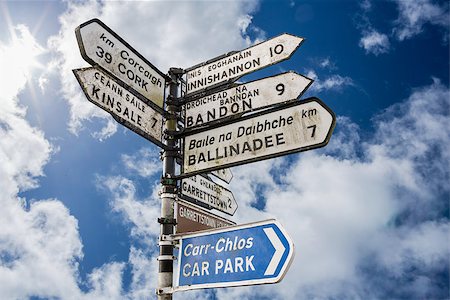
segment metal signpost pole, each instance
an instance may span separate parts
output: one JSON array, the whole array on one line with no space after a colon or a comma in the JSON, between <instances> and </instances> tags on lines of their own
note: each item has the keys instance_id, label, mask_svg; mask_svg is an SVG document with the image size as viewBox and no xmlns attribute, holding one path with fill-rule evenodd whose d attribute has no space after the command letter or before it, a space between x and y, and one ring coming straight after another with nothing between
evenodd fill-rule
<instances>
[{"instance_id":1,"label":"metal signpost pole","mask_svg":"<svg viewBox=\"0 0 450 300\"><path fill-rule=\"evenodd\" d=\"M169 72L171 79L169 86L169 95L167 101L167 111L168 115L164 128L164 133L167 149L163 153L163 173L161 181L162 186L161 197L161 217L157 220L161 224L160 239L159 243L160 247L158 279L158 286L157 290L158 300L172 300L173 271L173 262L174 258L173 253L173 242L167 236L174 234L174 225L176 224L174 214L174 203L176 195L177 180L175 178L175 167L176 157L178 153L175 134L177 126L177 108L178 87L181 75L183 70L171 68Z\"/></svg>"},{"instance_id":2,"label":"metal signpost pole","mask_svg":"<svg viewBox=\"0 0 450 300\"><path fill-rule=\"evenodd\" d=\"M93 67L72 70L88 100L112 115L116 121L162 148L163 170L161 180L161 214L157 221L160 225L157 290L157 300L172 300L173 292L205 288L214 288L274 283L281 281L293 259L294 253L293 241L277 220L268 220L236 226L233 222L203 209L214 209L233 216L237 209L237 203L231 191L209 179L208 172L229 184L232 177L231 171L226 168L322 147L328 144L336 122L335 114L319 98L298 99L313 81L293 71L241 84L233 83L240 77L290 58L305 39L289 34L283 34L243 50L230 52L187 69L173 68L165 75L100 20L92 19L77 27L75 32L82 57ZM174 246L179 247L177 276L174 283ZM182 115L185 120L183 129L177 130ZM179 98L179 84L186 84ZM170 92L164 100L167 85ZM176 189L181 178L181 190ZM176 170L177 163L181 166L181 170Z\"/></svg>"}]
</instances>

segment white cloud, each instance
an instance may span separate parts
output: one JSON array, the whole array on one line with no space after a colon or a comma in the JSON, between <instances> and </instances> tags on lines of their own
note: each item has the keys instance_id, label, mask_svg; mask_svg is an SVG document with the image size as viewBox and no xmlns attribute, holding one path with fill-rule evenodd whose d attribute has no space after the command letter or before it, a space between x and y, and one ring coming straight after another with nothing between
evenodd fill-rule
<instances>
[{"instance_id":1,"label":"white cloud","mask_svg":"<svg viewBox=\"0 0 450 300\"><path fill-rule=\"evenodd\" d=\"M330 145L323 149L287 158L288 171L285 163L278 161L272 166L257 167L247 166L258 172L250 172L243 167L232 169L243 187L234 190L236 199L252 199L263 198L265 203L264 213L280 220L296 243L296 257L283 282L278 285L218 291L219 299L237 298L248 299L261 296L277 299L342 298L409 298L414 297L438 299L447 295L445 277L438 276L448 268L448 236L450 228L447 215L450 190L448 182L450 135L447 129L450 124L450 94L448 88L435 79L433 84L413 91L407 100L388 109L376 118L376 135L371 139L361 139L358 133L358 127L345 118L338 118L337 131L331 139ZM238 213L257 217L249 201L239 207ZM258 185L262 177L268 188L261 189Z\"/></svg>"},{"instance_id":2,"label":"white cloud","mask_svg":"<svg viewBox=\"0 0 450 300\"><path fill-rule=\"evenodd\" d=\"M40 88L42 93L44 94L47 86L49 82L48 78L43 76L41 76L38 81L39 87Z\"/></svg>"},{"instance_id":3,"label":"white cloud","mask_svg":"<svg viewBox=\"0 0 450 300\"><path fill-rule=\"evenodd\" d=\"M132 155L124 154L121 157L123 163L127 169L131 171L136 172L142 177L150 177L158 173L161 173L162 169L162 162L159 158L159 152L154 150L154 148L152 152L151 148L142 148L136 153Z\"/></svg>"},{"instance_id":4,"label":"white cloud","mask_svg":"<svg viewBox=\"0 0 450 300\"><path fill-rule=\"evenodd\" d=\"M441 129L449 126L449 90L436 79L431 85L415 90L405 102L392 106L375 119L376 132L371 140L363 140L359 135L359 127L347 118L338 117L338 128L327 147L321 150L233 168L234 178L230 186L239 202L239 208L234 220L241 223L276 217L281 221L296 244L296 258L282 283L276 285L223 289L216 289L215 294L218 299L253 299L257 297L270 297L276 299L299 299L340 297L345 298L409 298L417 294L424 298L439 298L446 293L436 274L443 272L448 264L448 243L449 223L444 214L450 189L445 175L450 167L448 149L450 142L449 132ZM156 194L144 200L137 198L135 184L127 179L119 176L106 178L104 187L113 195L111 203L114 210L123 214L126 221L132 224L131 231L135 237L144 238L150 245L159 232L155 221L159 206ZM146 259L142 250L132 247L129 262L133 268L133 287L128 295L140 298L155 284L156 264L153 260L155 253L148 253ZM208 291L183 292L183 299L208 299ZM391 286L388 280L395 276L396 286ZM145 274L144 269L154 272Z\"/></svg>"},{"instance_id":5,"label":"white cloud","mask_svg":"<svg viewBox=\"0 0 450 300\"><path fill-rule=\"evenodd\" d=\"M424 25L428 23L434 25L440 26L446 33L448 36L450 22L449 17L448 3L442 6L430 0L418 0L412 1L396 0L399 12L399 16L395 23L396 23L396 27L393 29L396 36L400 41L411 38L424 30Z\"/></svg>"},{"instance_id":6,"label":"white cloud","mask_svg":"<svg viewBox=\"0 0 450 300\"><path fill-rule=\"evenodd\" d=\"M387 110L376 118L376 133L373 138L361 141L357 126L344 118L338 119L338 128L328 148L282 159L270 160L232 169L236 173L231 186L240 204L235 221L243 222L272 217L280 219L296 243L297 251L294 263L283 282L278 285L216 290L218 299L251 299L258 296L279 299L297 299L339 297L346 298L408 298L412 290L425 298L438 298L449 291L439 290L439 272L448 267L448 218L442 211L448 210L449 131L449 90L436 79L433 84L413 91L408 100ZM88 275L88 294L79 289L78 262L83 256L77 221L58 200L35 201L27 207L27 200L18 198L18 192L37 186L36 177L43 175L43 167L50 159L53 148L38 129L31 127L25 119L26 109L18 104L17 94L26 84L26 76L18 75L17 85L2 101L0 112L0 243L0 294L6 298L26 298L33 295L45 298L82 299L100 299L145 298L153 294L157 265L153 254L133 245L128 262L113 262L101 266ZM69 70L81 62L72 29L89 16L104 15L106 23L135 37L149 57L154 53L154 60L162 66L169 63L155 44L146 48L149 39L139 39L149 33L148 26L138 27L153 19L160 38L181 24L195 23L187 31L186 40L176 41L174 37L160 48L172 48L179 43L191 46L180 48L174 57L181 63L184 49L190 49L194 59L201 61L217 50L219 54L245 44L236 16L245 16L254 6L230 2L231 12L224 10L230 20L234 12L234 27L225 33L236 38L224 46L222 31L215 37L212 28L201 28L209 19L206 13L192 19L193 12L201 11L200 7L181 6L187 13L184 22L165 14L165 10L145 11L146 2L135 3L128 16L122 11L124 18L114 18L122 4L89 2L81 5L69 3L69 12L60 18L63 25L60 37L71 42L52 42L62 53L61 79L71 104L75 131L81 128L85 119L106 116L97 113L81 94ZM159 202L154 185L152 195L145 199L137 198L135 184L125 177L102 177L103 187L112 195L111 208L122 214L133 236L154 249L159 227L155 221L159 214ZM319 91L353 84L350 78L332 74L327 80L316 80ZM124 267L131 266L133 276L130 291L123 291L122 284ZM183 293L182 298L207 299L209 291ZM206 32L212 36L211 42L205 39L207 46L192 38ZM392 277L398 285L387 291L388 284L384 285ZM220 8L213 3L204 10L210 13ZM134 40L123 35L132 45ZM151 12L154 18L143 17ZM312 71L309 76L319 79ZM167 24L157 20L169 19ZM254 206L263 206L263 212ZM226 20L221 26L228 28Z\"/></svg>"},{"instance_id":7,"label":"white cloud","mask_svg":"<svg viewBox=\"0 0 450 300\"><path fill-rule=\"evenodd\" d=\"M364 33L361 39L360 38L359 46L365 49L366 53L371 53L377 55L389 52L390 45L389 40L386 34L383 34L373 30Z\"/></svg>"},{"instance_id":8,"label":"white cloud","mask_svg":"<svg viewBox=\"0 0 450 300\"><path fill-rule=\"evenodd\" d=\"M159 211L160 201L156 194L159 183L155 184L154 192L156 192L147 199L141 200L137 198L135 184L130 180L120 176L104 177L100 175L97 179L97 186L101 189L106 189L106 191L112 195L110 204L113 211L122 214L125 222L131 224L131 233L132 237L139 239L143 242L153 245L155 245L156 238L159 234L159 225L156 221L159 216Z\"/></svg>"},{"instance_id":9,"label":"white cloud","mask_svg":"<svg viewBox=\"0 0 450 300\"><path fill-rule=\"evenodd\" d=\"M126 264L122 263L112 262L113 263L106 264L99 268L94 269L88 276L88 281L90 285L91 291L86 298L91 299L107 300L112 299L121 299L125 298L123 294L122 287L122 280L123 270Z\"/></svg>"},{"instance_id":10,"label":"white cloud","mask_svg":"<svg viewBox=\"0 0 450 300\"><path fill-rule=\"evenodd\" d=\"M372 4L370 0L362 0L360 3L361 8L365 11L366 11L366 12L371 10L372 6Z\"/></svg>"},{"instance_id":11,"label":"white cloud","mask_svg":"<svg viewBox=\"0 0 450 300\"><path fill-rule=\"evenodd\" d=\"M354 85L353 81L350 77L338 75L339 74L334 74L330 76L325 79L319 79L318 75L312 70L307 70L306 77L313 79L314 83L311 85L310 90L318 92L326 90L334 90L339 91L343 88L347 86L352 86Z\"/></svg>"},{"instance_id":12,"label":"white cloud","mask_svg":"<svg viewBox=\"0 0 450 300\"><path fill-rule=\"evenodd\" d=\"M29 70L32 65L32 61L17 68L9 68L10 72L0 72L1 76L8 75L8 83L0 97L0 173L0 295L6 299L23 299L33 295L39 295L43 297L61 296L69 294L76 298L79 294L77 283L77 261L83 257L77 221L60 201L52 199L30 203L25 199L18 197L18 193L38 186L37 176L43 176L43 167L49 160L54 149L39 129L31 126L26 120L26 108L19 104L19 95L31 77ZM25 26L21 26L12 44L5 44L0 41L0 69L5 70L5 64L10 62L13 50L20 46L37 52L30 52L30 57L40 52L43 47L39 46Z\"/></svg>"},{"instance_id":13,"label":"white cloud","mask_svg":"<svg viewBox=\"0 0 450 300\"><path fill-rule=\"evenodd\" d=\"M98 141L103 141L108 138L112 136L117 130L118 126L116 122L108 115L104 116L107 120L107 122L105 126L99 131L94 132L91 134L94 138L100 140Z\"/></svg>"},{"instance_id":14,"label":"white cloud","mask_svg":"<svg viewBox=\"0 0 450 300\"><path fill-rule=\"evenodd\" d=\"M319 65L323 68L335 69L336 68L334 64L330 59L329 57L322 59L319 63Z\"/></svg>"},{"instance_id":15,"label":"white cloud","mask_svg":"<svg viewBox=\"0 0 450 300\"><path fill-rule=\"evenodd\" d=\"M164 73L171 67L188 67L230 51L243 48L253 42L249 34L256 35L256 39L263 37L265 33L256 27L251 26L251 13L257 9L258 2L253 1L244 1L211 2L203 1L186 1L178 2L176 6L171 2L156 1L112 2L101 3L97 1L68 2L68 11L60 17L61 28L58 35L52 38L49 43L50 48L59 56L58 63L61 80L63 87L63 96L69 102L71 118L69 124L71 131L76 134L84 128L85 121L95 118L104 119L104 128L93 135L97 138L104 139L112 135L118 129L112 125L116 122L107 114L87 101L70 70L88 65L82 59L78 49L74 31L76 27L94 17L100 19Z\"/></svg>"},{"instance_id":16,"label":"white cloud","mask_svg":"<svg viewBox=\"0 0 450 300\"><path fill-rule=\"evenodd\" d=\"M0 95L0 181L0 294L3 299L26 299L33 296L44 298L74 299L122 299L129 296L122 289L123 272L126 262L111 262L93 270L88 276L85 285L89 290L85 293L80 289L79 262L83 258L82 243L78 228L78 222L58 199L30 200L18 197L18 193L38 186L38 177L44 175L43 169L58 148L50 144L41 130L30 125L26 119L26 107L20 105L20 93L26 86L27 82L33 78L24 64L24 68L13 68L8 72L0 72L0 76L8 75L8 85ZM132 231L133 235L147 237L151 234L157 234L159 227L151 225L152 229L147 232L147 223L155 223L157 209L152 209L144 204L127 202L127 198L118 199L114 210L123 212L134 226ZM154 263L155 258L149 258L148 265L140 265L144 260L143 253L139 254L131 248L129 264L133 271L133 299L146 299L152 291L147 288L150 283L145 282L146 297L142 291L135 297L135 293L142 289L143 283L137 280L143 276L143 268ZM3 70L11 58L12 50L19 45L30 48L41 49L26 27L20 27L14 45L11 46L0 41L0 66ZM117 193L122 196L126 195L126 182ZM148 211L155 214L154 218L146 219Z\"/></svg>"},{"instance_id":17,"label":"white cloud","mask_svg":"<svg viewBox=\"0 0 450 300\"><path fill-rule=\"evenodd\" d=\"M398 0L393 0L397 3L398 15L396 20L391 21L393 24L392 32L389 36L399 41L403 41L411 38L423 32L427 24L437 26L444 32L443 39L447 43L450 25L449 12L449 8L448 3L440 5L432 0L416 0L412 1ZM388 35L381 33L373 27L367 15L372 10L372 2L369 0L365 0L360 3L362 14L356 16L359 20L358 26L362 31L362 38L360 39L359 46L365 49L366 53L371 53L377 55L384 53L388 53L390 49L390 43Z\"/></svg>"}]
</instances>

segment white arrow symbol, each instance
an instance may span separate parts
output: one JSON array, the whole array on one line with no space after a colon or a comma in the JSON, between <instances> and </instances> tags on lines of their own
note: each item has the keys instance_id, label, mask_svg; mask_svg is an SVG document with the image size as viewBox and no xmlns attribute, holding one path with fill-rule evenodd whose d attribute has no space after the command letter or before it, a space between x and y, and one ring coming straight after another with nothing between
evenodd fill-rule
<instances>
[{"instance_id":1,"label":"white arrow symbol","mask_svg":"<svg viewBox=\"0 0 450 300\"><path fill-rule=\"evenodd\" d=\"M274 247L275 248L275 252L264 274L265 276L268 275L272 275L274 274L283 255L285 251L286 250L281 241L278 237L273 228L265 228L263 229L265 233Z\"/></svg>"}]
</instances>

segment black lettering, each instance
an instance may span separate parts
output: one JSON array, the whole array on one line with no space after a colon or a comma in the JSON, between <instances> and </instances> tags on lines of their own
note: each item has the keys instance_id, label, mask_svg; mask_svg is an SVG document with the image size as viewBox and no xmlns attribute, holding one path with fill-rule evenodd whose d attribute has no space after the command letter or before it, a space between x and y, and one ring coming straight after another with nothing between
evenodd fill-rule
<instances>
[{"instance_id":1,"label":"black lettering","mask_svg":"<svg viewBox=\"0 0 450 300\"><path fill-rule=\"evenodd\" d=\"M92 92L92 96L95 96L97 100L98 99L99 99L98 93L100 90L100 88L96 88L94 84L93 86Z\"/></svg>"},{"instance_id":2,"label":"black lettering","mask_svg":"<svg viewBox=\"0 0 450 300\"><path fill-rule=\"evenodd\" d=\"M279 145L285 144L283 133L279 133L275 135L276 140L276 144Z\"/></svg>"}]
</instances>

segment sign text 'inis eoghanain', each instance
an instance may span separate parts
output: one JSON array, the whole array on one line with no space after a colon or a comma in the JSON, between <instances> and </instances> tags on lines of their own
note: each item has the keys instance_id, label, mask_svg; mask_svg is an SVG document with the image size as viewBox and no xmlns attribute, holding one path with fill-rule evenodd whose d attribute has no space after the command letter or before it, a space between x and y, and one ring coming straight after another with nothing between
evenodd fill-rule
<instances>
[{"instance_id":1,"label":"sign text 'inis eoghanain'","mask_svg":"<svg viewBox=\"0 0 450 300\"><path fill-rule=\"evenodd\" d=\"M277 283L284 277L293 258L294 252L294 246L291 239L278 221L274 220L268 220L259 222L231 227L194 234L180 235L181 239L179 253L178 284L175 288L176 291L206 288L227 287L261 284Z\"/></svg>"},{"instance_id":2,"label":"sign text 'inis eoghanain'","mask_svg":"<svg viewBox=\"0 0 450 300\"><path fill-rule=\"evenodd\" d=\"M181 193L180 197L187 197L186 200L191 201L196 201L193 203L210 208L215 209L230 215L234 215L238 205L231 191L203 176L199 175L194 176L182 179L181 184Z\"/></svg>"},{"instance_id":3,"label":"sign text 'inis eoghanain'","mask_svg":"<svg viewBox=\"0 0 450 300\"><path fill-rule=\"evenodd\" d=\"M89 63L94 66L98 65L100 67L111 75L115 76L158 107L163 108L165 84L165 75L149 62L118 35L98 19L93 19L82 24L75 30L76 36L82 57Z\"/></svg>"},{"instance_id":4,"label":"sign text 'inis eoghanain'","mask_svg":"<svg viewBox=\"0 0 450 300\"><path fill-rule=\"evenodd\" d=\"M208 130L186 135L184 138L182 175L200 173L280 156L292 153L318 148L327 145L335 125L335 115L319 98L310 98L303 101L293 103L289 105L244 117L237 121L222 126L218 125Z\"/></svg>"},{"instance_id":5,"label":"sign text 'inis eoghanain'","mask_svg":"<svg viewBox=\"0 0 450 300\"><path fill-rule=\"evenodd\" d=\"M244 75L287 59L291 56L300 45L304 39L299 37L288 34L283 34L243 50L224 55L202 64L187 69L187 76L186 97L201 91L224 83L233 81Z\"/></svg>"},{"instance_id":6,"label":"sign text 'inis eoghanain'","mask_svg":"<svg viewBox=\"0 0 450 300\"><path fill-rule=\"evenodd\" d=\"M119 122L133 131L163 148L165 147L162 141L162 133L163 115L128 91L114 79L99 69L92 67L87 68L77 69L73 71L82 89L88 100L108 112Z\"/></svg>"},{"instance_id":7,"label":"sign text 'inis eoghanain'","mask_svg":"<svg viewBox=\"0 0 450 300\"><path fill-rule=\"evenodd\" d=\"M185 115L185 128L197 127L232 116L243 113L260 109L292 100L296 100L309 86L313 80L293 72L288 72L282 74L238 85L238 86L215 93L188 102L184 105Z\"/></svg>"}]
</instances>

